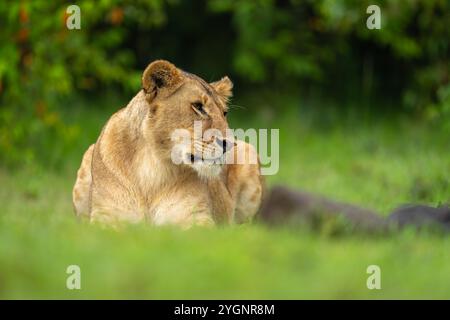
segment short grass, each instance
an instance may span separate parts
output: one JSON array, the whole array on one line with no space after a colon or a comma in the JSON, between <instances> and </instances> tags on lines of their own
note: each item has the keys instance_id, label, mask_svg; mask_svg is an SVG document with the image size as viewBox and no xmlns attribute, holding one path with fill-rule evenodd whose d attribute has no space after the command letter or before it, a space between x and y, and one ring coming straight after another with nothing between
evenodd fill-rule
<instances>
[{"instance_id":1,"label":"short grass","mask_svg":"<svg viewBox=\"0 0 450 320\"><path fill-rule=\"evenodd\" d=\"M64 168L56 171L33 166L11 172L6 169L0 170L0 202L2 206L0 218L0 298L178 298L182 299L205 298L285 298L289 299L336 298L450 298L450 240L448 236L407 230L391 236L333 235L325 231L311 232L304 228L270 228L257 224L209 230L196 228L186 231L170 228L154 228L147 226L130 226L119 232L77 222L72 214L71 189L81 151L97 134L109 111L83 110L73 115L73 122L83 126L80 142L72 151ZM398 205L411 202L433 204L449 201L450 187L448 137L435 127L410 119L395 117L384 118L372 116L361 119L355 114L341 115L336 108L313 109L312 105L297 105L296 98L284 101L291 111L281 113L275 103L242 99L241 105L255 104L252 110L237 108L232 111L231 122L235 126L280 128L280 169L277 175L268 177L269 184L285 184L377 210L384 215ZM67 290L66 285L68 265L80 265L82 290ZM370 264L381 267L381 290L369 290L366 285L368 275L365 271Z\"/></svg>"}]
</instances>

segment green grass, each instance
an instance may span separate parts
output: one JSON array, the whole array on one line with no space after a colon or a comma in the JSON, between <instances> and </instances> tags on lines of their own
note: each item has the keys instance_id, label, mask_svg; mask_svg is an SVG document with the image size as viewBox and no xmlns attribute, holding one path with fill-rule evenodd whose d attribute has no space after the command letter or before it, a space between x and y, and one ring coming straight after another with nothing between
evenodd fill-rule
<instances>
[{"instance_id":1,"label":"green grass","mask_svg":"<svg viewBox=\"0 0 450 320\"><path fill-rule=\"evenodd\" d=\"M73 116L73 122L83 126L79 144L74 146L64 168L58 171L41 169L38 165L11 172L5 169L0 170L2 212L0 216L0 298L294 298L450 298L450 237L431 233L419 233L409 230L391 236L331 235L324 231L314 233L303 228L270 229L259 224L209 230L196 228L186 231L170 228L153 228L149 226L130 226L119 232L77 222L72 213L71 190L82 149L96 137L108 111L81 111ZM361 119L351 115L340 115L335 109L311 110L307 104L298 111L281 114L267 102L257 113L261 116L244 119L245 109L234 109L231 121L234 126L279 128L281 137L279 174L268 179L269 184L285 184L377 210L384 215L400 204L415 202L434 204L449 201L450 187L448 140L437 128L401 118L385 119L373 117ZM66 290L66 268L73 264L81 266L82 290ZM381 267L381 290L368 290L366 267L375 264ZM294 105L295 101L286 100L281 102Z\"/></svg>"}]
</instances>

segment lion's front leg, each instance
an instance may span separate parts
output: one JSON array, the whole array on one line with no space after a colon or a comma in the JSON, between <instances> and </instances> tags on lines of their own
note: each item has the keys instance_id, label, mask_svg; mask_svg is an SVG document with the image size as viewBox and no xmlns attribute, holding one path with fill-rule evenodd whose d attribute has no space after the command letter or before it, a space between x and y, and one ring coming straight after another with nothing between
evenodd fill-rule
<instances>
[{"instance_id":1,"label":"lion's front leg","mask_svg":"<svg viewBox=\"0 0 450 320\"><path fill-rule=\"evenodd\" d=\"M118 226L122 224L132 224L139 223L145 220L144 208L140 203L135 195L129 190L118 184L111 181L107 184L102 180L97 182L94 175L94 182L92 187L91 202L90 222L103 225Z\"/></svg>"},{"instance_id":2,"label":"lion's front leg","mask_svg":"<svg viewBox=\"0 0 450 320\"><path fill-rule=\"evenodd\" d=\"M234 219L235 201L232 196L232 195L223 180L219 177L217 178L213 178L207 181L207 185L211 207L211 212L215 222L220 225L223 224L231 224Z\"/></svg>"},{"instance_id":3,"label":"lion's front leg","mask_svg":"<svg viewBox=\"0 0 450 320\"><path fill-rule=\"evenodd\" d=\"M203 226L210 227L215 225L211 210L207 201L204 197L205 194L200 193L202 196L198 196L184 192L166 193L153 201L147 220L152 224L157 226L170 225L174 225L181 226L184 230L195 226ZM197 190L193 188L189 190Z\"/></svg>"},{"instance_id":4,"label":"lion's front leg","mask_svg":"<svg viewBox=\"0 0 450 320\"><path fill-rule=\"evenodd\" d=\"M234 149L234 164L228 165L228 188L235 202L234 219L235 223L244 223L252 220L260 208L262 200L264 188L264 181L260 171L260 166L257 151L252 145L242 141L236 141L236 146ZM236 153L242 153L239 155Z\"/></svg>"}]
</instances>

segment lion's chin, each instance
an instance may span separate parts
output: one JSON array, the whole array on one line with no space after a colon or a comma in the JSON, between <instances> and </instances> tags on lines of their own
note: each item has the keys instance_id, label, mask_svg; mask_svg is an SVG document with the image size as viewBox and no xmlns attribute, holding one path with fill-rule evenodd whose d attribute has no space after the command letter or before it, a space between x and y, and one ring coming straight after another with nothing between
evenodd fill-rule
<instances>
[{"instance_id":1,"label":"lion's chin","mask_svg":"<svg viewBox=\"0 0 450 320\"><path fill-rule=\"evenodd\" d=\"M198 163L194 163L190 165L192 166L192 167L197 173L200 178L205 180L212 179L219 176L222 172L223 166L219 164L212 164Z\"/></svg>"}]
</instances>

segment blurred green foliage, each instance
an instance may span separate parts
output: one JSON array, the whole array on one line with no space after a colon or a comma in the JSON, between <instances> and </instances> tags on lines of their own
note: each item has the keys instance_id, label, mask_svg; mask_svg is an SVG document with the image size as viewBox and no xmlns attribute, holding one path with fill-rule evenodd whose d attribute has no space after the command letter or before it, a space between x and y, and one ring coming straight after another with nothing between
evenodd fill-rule
<instances>
[{"instance_id":1,"label":"blurred green foliage","mask_svg":"<svg viewBox=\"0 0 450 320\"><path fill-rule=\"evenodd\" d=\"M228 0L196 1L171 0L125 1L112 0L76 1L81 10L81 30L67 30L66 25L68 4L63 1L34 1L1 2L0 7L0 40L2 44L0 48L0 161L7 164L25 163L48 157L47 153L50 149L55 159L62 159L82 128L70 125L60 114L72 108L70 101L81 96L89 100L109 90L128 97L140 87L140 73L148 62L156 58L165 58L212 81L227 73L243 87L255 90L278 87L329 96L335 100L346 98L382 101L389 98L401 110L415 109L425 119L446 118L442 123L450 125L449 53L450 49L450 3L446 0L378 1L381 10L382 30L366 29L367 7L372 1L345 0L237 1Z\"/></svg>"},{"instance_id":2,"label":"blurred green foliage","mask_svg":"<svg viewBox=\"0 0 450 320\"><path fill-rule=\"evenodd\" d=\"M245 78L256 81L271 82L275 79L280 83L290 80L301 79L306 83L344 90L356 96L355 89L367 92L374 90L376 94L387 93L403 100L405 106L423 109L433 107L437 112L441 108L448 108L450 101L449 67L450 63L450 3L444 0L418 1L376 1L381 9L381 30L369 30L366 26L367 13L366 8L375 2L358 0L284 1L275 1L267 0L240 2L229 0L217 0L210 3L211 9L215 12L231 12L233 17L232 23L237 35L233 63L235 71Z\"/></svg>"},{"instance_id":3,"label":"blurred green foliage","mask_svg":"<svg viewBox=\"0 0 450 320\"><path fill-rule=\"evenodd\" d=\"M125 47L124 40L127 36L127 27L123 24L124 16L124 8L117 6L120 1L77 1L81 9L81 30L68 30L66 26L67 10L68 4L59 1L19 1L0 4L0 19L6 23L0 30L1 47L0 62L1 107L0 112L0 158L9 163L33 162L40 150L51 150L63 157L67 146L76 138L79 128L66 125L58 112L68 106L67 100L83 91L90 91L118 86L129 90L139 88L139 72L132 70L135 62L133 53ZM127 6L127 19L143 27L149 27L162 22L161 2L136 1L133 6Z\"/></svg>"}]
</instances>

